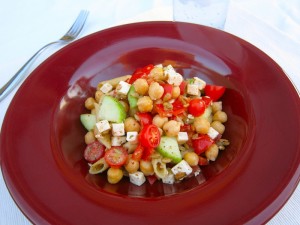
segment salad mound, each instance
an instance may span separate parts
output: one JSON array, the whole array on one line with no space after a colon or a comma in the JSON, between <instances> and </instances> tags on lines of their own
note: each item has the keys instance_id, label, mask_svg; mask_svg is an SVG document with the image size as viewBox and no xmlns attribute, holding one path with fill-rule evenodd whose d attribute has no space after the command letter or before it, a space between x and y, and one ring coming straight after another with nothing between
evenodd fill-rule
<instances>
[{"instance_id":1,"label":"salad mound","mask_svg":"<svg viewBox=\"0 0 300 225\"><path fill-rule=\"evenodd\" d=\"M84 138L87 145L83 153L84 158L89 165L89 174L106 173L108 182L112 184L118 183L124 176L129 177L130 182L136 185L142 185L148 179L151 183L156 180L160 180L164 183L171 184L178 182L191 176L197 176L201 171L201 166L208 165L211 161L215 161L220 151L225 149L229 145L229 141L221 138L226 128L224 124L227 120L227 114L223 111L221 98L225 91L226 87L207 84L204 80L197 77L185 80L171 65L149 65L138 69L131 75L124 76L99 83L94 97L87 98L84 105L91 113L80 115L80 119L87 132Z\"/></svg>"}]
</instances>

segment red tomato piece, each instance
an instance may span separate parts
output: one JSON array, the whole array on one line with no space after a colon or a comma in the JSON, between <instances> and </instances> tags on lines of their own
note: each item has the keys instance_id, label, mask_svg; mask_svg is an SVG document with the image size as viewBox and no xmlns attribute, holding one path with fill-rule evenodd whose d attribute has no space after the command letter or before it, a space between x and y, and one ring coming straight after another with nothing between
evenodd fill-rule
<instances>
[{"instance_id":1,"label":"red tomato piece","mask_svg":"<svg viewBox=\"0 0 300 225\"><path fill-rule=\"evenodd\" d=\"M164 89L164 94L163 92L162 98L167 94L168 94L172 95L173 87L173 85L169 84L165 83L167 84L160 84Z\"/></svg>"},{"instance_id":2,"label":"red tomato piece","mask_svg":"<svg viewBox=\"0 0 300 225\"><path fill-rule=\"evenodd\" d=\"M87 145L84 151L84 156L85 160L89 162L89 163L93 163L97 161L104 155L105 148L106 147L99 142L98 140Z\"/></svg>"},{"instance_id":3,"label":"red tomato piece","mask_svg":"<svg viewBox=\"0 0 300 225\"><path fill-rule=\"evenodd\" d=\"M154 151L154 148L148 147L149 148L145 148L143 153L142 158L143 160L148 161L151 159L151 156Z\"/></svg>"},{"instance_id":4,"label":"red tomato piece","mask_svg":"<svg viewBox=\"0 0 300 225\"><path fill-rule=\"evenodd\" d=\"M189 104L188 111L191 114L196 117L202 115L204 113L206 106L205 102L201 99L197 98L196 99L192 99Z\"/></svg>"},{"instance_id":5,"label":"red tomato piece","mask_svg":"<svg viewBox=\"0 0 300 225\"><path fill-rule=\"evenodd\" d=\"M213 101L216 101L223 96L224 93L226 88L223 86L210 85L206 85L204 90L205 94L206 95L210 97Z\"/></svg>"},{"instance_id":6,"label":"red tomato piece","mask_svg":"<svg viewBox=\"0 0 300 225\"><path fill-rule=\"evenodd\" d=\"M185 89L187 84L188 83L184 81L183 80L179 86L180 90L180 94L183 95L185 93Z\"/></svg>"},{"instance_id":7,"label":"red tomato piece","mask_svg":"<svg viewBox=\"0 0 300 225\"><path fill-rule=\"evenodd\" d=\"M162 117L171 117L172 115L172 110L165 110L163 104L157 104L156 103L155 108L158 114Z\"/></svg>"},{"instance_id":8,"label":"red tomato piece","mask_svg":"<svg viewBox=\"0 0 300 225\"><path fill-rule=\"evenodd\" d=\"M173 107L172 114L175 116L182 114L184 111L185 113L185 109L182 102L177 98L173 104L172 103Z\"/></svg>"},{"instance_id":9,"label":"red tomato piece","mask_svg":"<svg viewBox=\"0 0 300 225\"><path fill-rule=\"evenodd\" d=\"M141 143L142 146L146 148L155 148L159 145L160 141L160 133L158 127L152 124L147 124L149 125L144 126L139 135L139 139Z\"/></svg>"},{"instance_id":10,"label":"red tomato piece","mask_svg":"<svg viewBox=\"0 0 300 225\"><path fill-rule=\"evenodd\" d=\"M132 155L132 159L139 161L141 160L144 150L144 148L140 143L134 151Z\"/></svg>"},{"instance_id":11,"label":"red tomato piece","mask_svg":"<svg viewBox=\"0 0 300 225\"><path fill-rule=\"evenodd\" d=\"M135 114L139 117L141 125L142 125L143 128L145 125L152 124L152 119L153 119L151 114L149 113L143 113L139 112Z\"/></svg>"},{"instance_id":12,"label":"red tomato piece","mask_svg":"<svg viewBox=\"0 0 300 225\"><path fill-rule=\"evenodd\" d=\"M208 135L199 135L196 139L192 139L192 145L194 149L194 152L199 155L207 150L207 148L211 146L214 142Z\"/></svg>"},{"instance_id":13,"label":"red tomato piece","mask_svg":"<svg viewBox=\"0 0 300 225\"><path fill-rule=\"evenodd\" d=\"M109 166L113 167L117 167L117 168L125 164L125 163L127 159L128 155L127 151L123 147L115 146L113 147L112 147L106 151L104 156L105 160L108 164Z\"/></svg>"},{"instance_id":14,"label":"red tomato piece","mask_svg":"<svg viewBox=\"0 0 300 225\"><path fill-rule=\"evenodd\" d=\"M181 126L180 129L181 132L188 132L192 131L191 125L189 124L185 124Z\"/></svg>"},{"instance_id":15,"label":"red tomato piece","mask_svg":"<svg viewBox=\"0 0 300 225\"><path fill-rule=\"evenodd\" d=\"M204 157L200 156L199 155L199 160L198 164L201 166L204 166L209 164L209 160Z\"/></svg>"},{"instance_id":16,"label":"red tomato piece","mask_svg":"<svg viewBox=\"0 0 300 225\"><path fill-rule=\"evenodd\" d=\"M157 113L162 117L168 117L177 116L185 112L186 109L184 107L181 101L177 98L173 104L172 102L172 109L166 110L163 105L164 104L157 104L155 105Z\"/></svg>"},{"instance_id":17,"label":"red tomato piece","mask_svg":"<svg viewBox=\"0 0 300 225\"><path fill-rule=\"evenodd\" d=\"M154 65L150 64L146 66L145 67L136 69L135 71L132 75L128 82L128 83L133 84L135 80L136 80L143 77L147 77L147 76L154 67Z\"/></svg>"},{"instance_id":18,"label":"red tomato piece","mask_svg":"<svg viewBox=\"0 0 300 225\"><path fill-rule=\"evenodd\" d=\"M205 106L207 107L211 105L212 101L212 99L208 96L203 96L201 99L205 102Z\"/></svg>"}]
</instances>

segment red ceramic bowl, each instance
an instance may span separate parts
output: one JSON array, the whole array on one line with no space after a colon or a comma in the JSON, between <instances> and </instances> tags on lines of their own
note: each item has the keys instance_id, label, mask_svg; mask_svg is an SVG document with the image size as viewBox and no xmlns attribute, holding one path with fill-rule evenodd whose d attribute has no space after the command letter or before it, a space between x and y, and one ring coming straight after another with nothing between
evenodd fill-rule
<instances>
[{"instance_id":1,"label":"red ceramic bowl","mask_svg":"<svg viewBox=\"0 0 300 225\"><path fill-rule=\"evenodd\" d=\"M192 24L172 22L146 22L116 27L93 34L67 46L48 59L31 74L18 91L7 112L1 132L1 167L8 189L19 207L32 222L38 224L119 224L157 224L256 224L265 223L283 206L299 182L300 170L299 164L300 160L300 112L299 95L281 68L271 59L261 51L250 44L234 36L215 29ZM137 68L149 64L170 63L185 77L199 76L209 83L226 86L227 90L223 98L223 106L229 117L224 138L230 139L231 145L221 153L216 162L204 168L201 176L189 179L179 184L169 185L157 182L152 185L146 183L139 187L132 184L126 179L115 185L108 184L104 175L89 175L88 166L83 157L85 131L79 120L79 115L85 112L83 100L92 95L98 82L104 80L131 73Z\"/></svg>"}]
</instances>

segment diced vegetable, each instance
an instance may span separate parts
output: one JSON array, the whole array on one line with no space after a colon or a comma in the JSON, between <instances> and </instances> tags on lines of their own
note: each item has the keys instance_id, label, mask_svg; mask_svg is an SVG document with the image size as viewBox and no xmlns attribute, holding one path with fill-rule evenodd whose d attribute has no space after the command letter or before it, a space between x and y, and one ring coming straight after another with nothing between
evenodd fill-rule
<instances>
[{"instance_id":1,"label":"diced vegetable","mask_svg":"<svg viewBox=\"0 0 300 225\"><path fill-rule=\"evenodd\" d=\"M158 145L157 150L162 156L170 158L173 161L171 162L177 163L181 161L182 159L182 157L179 148L176 138L172 137L163 136L161 138L159 146Z\"/></svg>"},{"instance_id":2,"label":"diced vegetable","mask_svg":"<svg viewBox=\"0 0 300 225\"><path fill-rule=\"evenodd\" d=\"M81 114L80 116L80 120L84 127L89 131L93 129L96 123L96 116L92 114Z\"/></svg>"},{"instance_id":3,"label":"diced vegetable","mask_svg":"<svg viewBox=\"0 0 300 225\"><path fill-rule=\"evenodd\" d=\"M125 120L126 116L126 112L123 106L117 99L107 95L103 97L102 103L100 106L99 110L98 115L101 120L107 120L111 122L119 123Z\"/></svg>"}]
</instances>

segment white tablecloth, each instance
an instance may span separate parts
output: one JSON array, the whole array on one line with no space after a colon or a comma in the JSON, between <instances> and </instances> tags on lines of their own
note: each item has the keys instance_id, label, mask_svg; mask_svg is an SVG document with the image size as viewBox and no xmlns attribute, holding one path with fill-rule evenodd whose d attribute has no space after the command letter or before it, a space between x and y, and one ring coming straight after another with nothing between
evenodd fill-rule
<instances>
[{"instance_id":1,"label":"white tablecloth","mask_svg":"<svg viewBox=\"0 0 300 225\"><path fill-rule=\"evenodd\" d=\"M0 22L1 26L0 45L0 82L1 86L42 46L61 37L73 22L80 10L85 9L91 10L88 21L82 33L81 37L100 30L120 24L142 21L165 20L173 20L173 19L205 24L221 28L250 42L263 50L282 66L298 89L300 89L300 69L299 65L300 59L300 1L296 0L287 1L283 0L227 0L203 0L199 1L185 0L156 0L151 1L145 0L88 0L82 1L62 0L29 0L25 1L19 0L12 1L0 0ZM8 192L1 173L0 180L0 225L20 225L31 224L17 207ZM284 207L268 222L269 225L290 224L300 224L300 189L299 185ZM1 127L8 106L17 88L0 103L0 125ZM53 53L59 49L55 47L45 52L33 66L31 70Z\"/></svg>"}]
</instances>

